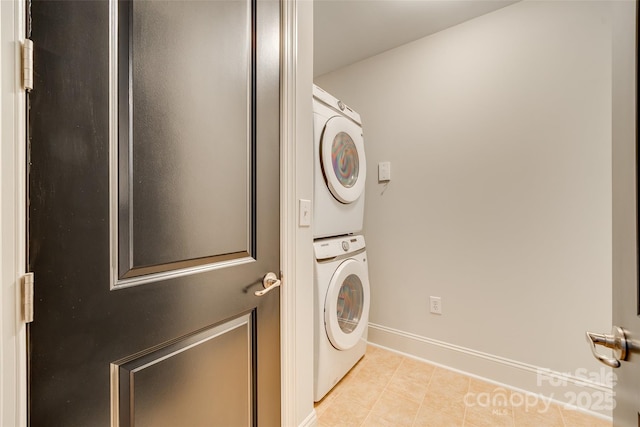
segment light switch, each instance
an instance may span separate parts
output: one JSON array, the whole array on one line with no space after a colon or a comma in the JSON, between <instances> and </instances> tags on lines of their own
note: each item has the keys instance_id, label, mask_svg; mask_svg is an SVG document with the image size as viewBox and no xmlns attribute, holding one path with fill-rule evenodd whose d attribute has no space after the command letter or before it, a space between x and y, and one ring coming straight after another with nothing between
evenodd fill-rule
<instances>
[{"instance_id":1,"label":"light switch","mask_svg":"<svg viewBox=\"0 0 640 427\"><path fill-rule=\"evenodd\" d=\"M381 182L386 182L391 180L391 167L390 162L386 161L387 162L379 162L378 167L378 181Z\"/></svg>"},{"instance_id":2,"label":"light switch","mask_svg":"<svg viewBox=\"0 0 640 427\"><path fill-rule=\"evenodd\" d=\"M310 200L300 199L299 202L299 226L303 227L307 227L311 225L311 204Z\"/></svg>"}]
</instances>

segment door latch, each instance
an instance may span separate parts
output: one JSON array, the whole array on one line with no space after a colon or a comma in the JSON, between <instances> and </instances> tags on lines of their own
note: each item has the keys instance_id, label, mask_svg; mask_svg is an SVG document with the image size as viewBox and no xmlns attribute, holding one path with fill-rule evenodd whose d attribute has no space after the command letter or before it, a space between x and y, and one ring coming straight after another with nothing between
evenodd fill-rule
<instances>
[{"instance_id":1,"label":"door latch","mask_svg":"<svg viewBox=\"0 0 640 427\"><path fill-rule=\"evenodd\" d=\"M589 343L590 343L592 352L595 358L604 364L613 368L617 368L620 367L620 362L626 359L628 350L628 344L626 336L623 329L617 326L613 326L611 334L601 334L590 332L586 332L586 336ZM603 346L607 348L612 349L613 357L608 357L599 353L596 349L596 345Z\"/></svg>"},{"instance_id":2,"label":"door latch","mask_svg":"<svg viewBox=\"0 0 640 427\"><path fill-rule=\"evenodd\" d=\"M264 289L255 292L254 294L257 296L262 296L274 289L281 286L281 279L278 279L275 273L269 272L264 276L263 281L263 285Z\"/></svg>"}]
</instances>

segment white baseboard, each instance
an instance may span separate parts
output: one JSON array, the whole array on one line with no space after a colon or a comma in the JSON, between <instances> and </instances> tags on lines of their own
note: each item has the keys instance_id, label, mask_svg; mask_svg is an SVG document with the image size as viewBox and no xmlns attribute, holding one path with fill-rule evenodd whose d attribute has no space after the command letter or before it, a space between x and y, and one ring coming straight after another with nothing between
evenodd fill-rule
<instances>
[{"instance_id":1,"label":"white baseboard","mask_svg":"<svg viewBox=\"0 0 640 427\"><path fill-rule=\"evenodd\" d=\"M370 323L368 333L369 343L415 358L483 380L504 388L518 391L526 395L536 395L565 407L578 410L603 419L611 420L614 400L612 387L593 380L591 373L585 372L583 378L578 371L575 376L559 372L463 347L375 324ZM608 370L603 367L601 377L605 377Z\"/></svg>"},{"instance_id":2,"label":"white baseboard","mask_svg":"<svg viewBox=\"0 0 640 427\"><path fill-rule=\"evenodd\" d=\"M299 424L299 427L316 427L318 421L315 409Z\"/></svg>"}]
</instances>

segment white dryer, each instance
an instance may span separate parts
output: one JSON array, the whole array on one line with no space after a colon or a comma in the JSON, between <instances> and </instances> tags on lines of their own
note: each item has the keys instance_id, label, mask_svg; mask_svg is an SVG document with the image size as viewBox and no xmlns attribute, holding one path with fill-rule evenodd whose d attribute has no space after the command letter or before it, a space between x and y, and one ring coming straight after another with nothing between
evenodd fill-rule
<instances>
[{"instance_id":1,"label":"white dryer","mask_svg":"<svg viewBox=\"0 0 640 427\"><path fill-rule=\"evenodd\" d=\"M360 115L340 101L320 88L314 85L313 92L314 126L314 209L313 232L314 238L319 238L357 233L363 229L364 195L366 175L366 162L362 129Z\"/></svg>"},{"instance_id":2,"label":"white dryer","mask_svg":"<svg viewBox=\"0 0 640 427\"><path fill-rule=\"evenodd\" d=\"M365 354L370 300L369 280L364 236L353 235L336 238L321 239L314 242L315 266L315 279L314 348L315 352L314 367L314 398L316 402L322 399L333 387Z\"/></svg>"}]
</instances>

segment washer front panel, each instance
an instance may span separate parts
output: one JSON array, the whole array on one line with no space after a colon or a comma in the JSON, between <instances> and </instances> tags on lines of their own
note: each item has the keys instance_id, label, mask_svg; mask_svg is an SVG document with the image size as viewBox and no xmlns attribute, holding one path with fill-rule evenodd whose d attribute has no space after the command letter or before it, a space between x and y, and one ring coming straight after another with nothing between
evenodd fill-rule
<instances>
[{"instance_id":1,"label":"washer front panel","mask_svg":"<svg viewBox=\"0 0 640 427\"><path fill-rule=\"evenodd\" d=\"M347 118L340 116L334 116L327 121L323 132L320 149L321 153L322 166L327 185L333 196L342 203L351 203L357 200L364 190L366 175L366 161L364 151L364 145L362 133L362 128Z\"/></svg>"},{"instance_id":2,"label":"washer front panel","mask_svg":"<svg viewBox=\"0 0 640 427\"><path fill-rule=\"evenodd\" d=\"M348 259L339 265L332 277L327 290L324 309L325 327L329 340L334 347L340 350L348 350L357 344L362 337L367 327L370 298L368 276L365 265L361 262L354 259Z\"/></svg>"}]
</instances>

